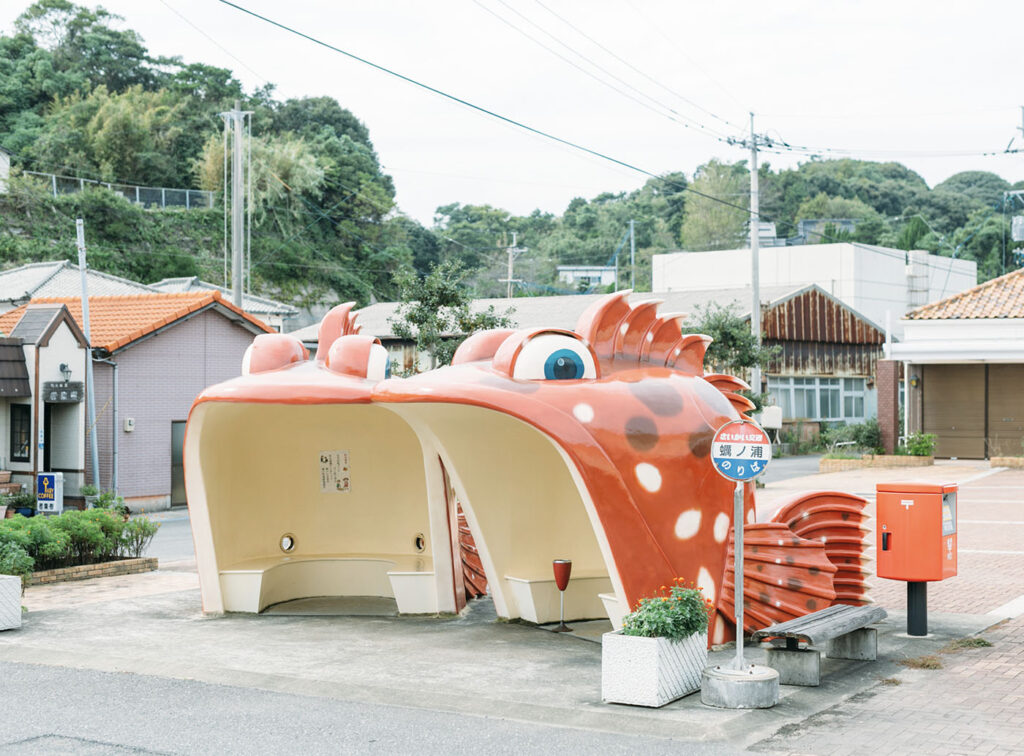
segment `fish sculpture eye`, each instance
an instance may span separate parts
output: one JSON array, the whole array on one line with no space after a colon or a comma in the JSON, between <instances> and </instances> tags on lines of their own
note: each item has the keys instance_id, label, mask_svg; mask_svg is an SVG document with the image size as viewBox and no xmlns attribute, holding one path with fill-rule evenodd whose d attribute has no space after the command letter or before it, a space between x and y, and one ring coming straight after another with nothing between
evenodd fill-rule
<instances>
[{"instance_id":1,"label":"fish sculpture eye","mask_svg":"<svg viewBox=\"0 0 1024 756\"><path fill-rule=\"evenodd\" d=\"M523 380L575 380L594 379L598 376L593 354L585 343L579 339L567 335L551 333L541 333L525 342L515 359L512 371L512 378Z\"/></svg>"}]
</instances>

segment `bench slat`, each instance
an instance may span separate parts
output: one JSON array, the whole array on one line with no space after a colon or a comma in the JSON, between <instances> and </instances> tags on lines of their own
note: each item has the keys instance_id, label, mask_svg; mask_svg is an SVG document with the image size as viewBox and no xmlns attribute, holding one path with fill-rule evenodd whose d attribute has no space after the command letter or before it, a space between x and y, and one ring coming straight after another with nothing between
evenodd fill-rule
<instances>
[{"instance_id":1,"label":"bench slat","mask_svg":"<svg viewBox=\"0 0 1024 756\"><path fill-rule=\"evenodd\" d=\"M753 633L752 638L756 641L766 637L789 637L807 641L811 645L819 644L882 620L887 617L887 612L879 606L863 606L835 605L808 615L764 628Z\"/></svg>"}]
</instances>

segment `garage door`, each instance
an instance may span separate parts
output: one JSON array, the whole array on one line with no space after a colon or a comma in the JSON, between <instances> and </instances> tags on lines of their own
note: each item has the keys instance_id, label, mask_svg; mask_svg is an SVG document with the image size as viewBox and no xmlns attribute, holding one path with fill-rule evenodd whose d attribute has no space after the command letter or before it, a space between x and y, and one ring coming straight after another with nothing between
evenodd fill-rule
<instances>
[{"instance_id":1,"label":"garage door","mask_svg":"<svg viewBox=\"0 0 1024 756\"><path fill-rule=\"evenodd\" d=\"M989 365L988 373L988 456L1018 456L1024 453L1024 372L1024 365Z\"/></svg>"},{"instance_id":2,"label":"garage door","mask_svg":"<svg viewBox=\"0 0 1024 756\"><path fill-rule=\"evenodd\" d=\"M925 365L923 370L922 381L923 403L923 431L937 436L936 457L985 458L985 425L986 417L985 394L985 365Z\"/></svg>"}]
</instances>

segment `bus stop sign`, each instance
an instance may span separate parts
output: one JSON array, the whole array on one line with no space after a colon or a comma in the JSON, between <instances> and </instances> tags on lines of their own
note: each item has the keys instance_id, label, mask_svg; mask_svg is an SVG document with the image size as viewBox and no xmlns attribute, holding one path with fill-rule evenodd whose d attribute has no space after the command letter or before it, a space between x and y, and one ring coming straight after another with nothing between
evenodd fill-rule
<instances>
[{"instance_id":1,"label":"bus stop sign","mask_svg":"<svg viewBox=\"0 0 1024 756\"><path fill-rule=\"evenodd\" d=\"M727 423L717 430L713 439L711 457L716 470L724 477L735 482L744 482L754 479L764 472L771 460L772 454L771 442L765 431L754 422L741 420Z\"/></svg>"}]
</instances>

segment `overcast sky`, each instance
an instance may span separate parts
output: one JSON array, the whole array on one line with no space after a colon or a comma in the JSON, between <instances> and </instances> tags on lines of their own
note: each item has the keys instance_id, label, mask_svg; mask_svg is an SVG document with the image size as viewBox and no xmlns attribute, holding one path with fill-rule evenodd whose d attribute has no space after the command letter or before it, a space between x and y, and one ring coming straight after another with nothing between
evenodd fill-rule
<instances>
[{"instance_id":1,"label":"overcast sky","mask_svg":"<svg viewBox=\"0 0 1024 756\"><path fill-rule=\"evenodd\" d=\"M658 174L679 169L687 174L712 157L736 161L747 153L713 138L741 134L755 111L757 130L794 145L857 151L856 158L899 160L917 171L932 186L958 171L986 169L1013 181L1024 178L1024 153L983 157L979 153L1024 146L1021 134L1023 2L911 2L902 0L846 2L698 2L679 0L363 0L238 0L238 4L324 41L481 106ZM401 210L429 225L437 206L452 202L496 205L522 215L537 208L559 214L573 197L636 189L647 177L503 124L274 27L215 0L107 0L102 4L142 35L151 52L231 68L249 89L274 82L278 98L331 95L366 123L385 170L394 176ZM5 0L0 8L0 28L7 32L28 2ZM809 159L805 153L761 156L777 167ZM545 49L509 25L514 25L551 50Z\"/></svg>"}]
</instances>

